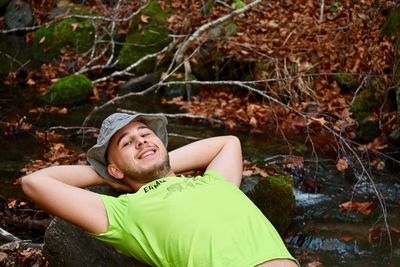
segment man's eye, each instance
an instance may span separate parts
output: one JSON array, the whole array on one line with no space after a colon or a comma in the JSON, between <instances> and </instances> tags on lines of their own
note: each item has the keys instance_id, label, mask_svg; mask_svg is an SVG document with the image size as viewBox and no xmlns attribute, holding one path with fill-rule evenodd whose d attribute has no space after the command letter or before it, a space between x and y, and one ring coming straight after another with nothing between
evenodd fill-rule
<instances>
[{"instance_id":1,"label":"man's eye","mask_svg":"<svg viewBox=\"0 0 400 267\"><path fill-rule=\"evenodd\" d=\"M151 134L149 133L144 133L140 136L145 137L149 135Z\"/></svg>"},{"instance_id":2,"label":"man's eye","mask_svg":"<svg viewBox=\"0 0 400 267\"><path fill-rule=\"evenodd\" d=\"M133 141L128 141L123 143L123 147L125 147L131 144L132 142Z\"/></svg>"}]
</instances>

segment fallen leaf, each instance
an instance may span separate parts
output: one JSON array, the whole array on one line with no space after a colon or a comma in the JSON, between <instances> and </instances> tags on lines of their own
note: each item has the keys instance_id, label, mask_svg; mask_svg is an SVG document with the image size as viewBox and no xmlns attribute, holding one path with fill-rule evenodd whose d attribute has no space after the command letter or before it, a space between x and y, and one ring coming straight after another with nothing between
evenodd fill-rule
<instances>
[{"instance_id":1,"label":"fallen leaf","mask_svg":"<svg viewBox=\"0 0 400 267\"><path fill-rule=\"evenodd\" d=\"M46 37L44 36L40 39L39 44L41 44L45 41Z\"/></svg>"},{"instance_id":2,"label":"fallen leaf","mask_svg":"<svg viewBox=\"0 0 400 267\"><path fill-rule=\"evenodd\" d=\"M336 164L336 168L340 171L342 172L348 168L349 166L346 160L341 158L341 159L338 160Z\"/></svg>"},{"instance_id":3,"label":"fallen leaf","mask_svg":"<svg viewBox=\"0 0 400 267\"><path fill-rule=\"evenodd\" d=\"M36 82L31 78L29 78L26 83L26 84L31 86L36 84Z\"/></svg>"},{"instance_id":4,"label":"fallen leaf","mask_svg":"<svg viewBox=\"0 0 400 267\"><path fill-rule=\"evenodd\" d=\"M73 31L75 31L79 26L79 24L77 23L71 23L70 25Z\"/></svg>"},{"instance_id":5,"label":"fallen leaf","mask_svg":"<svg viewBox=\"0 0 400 267\"><path fill-rule=\"evenodd\" d=\"M145 23L149 23L150 17L151 16L141 15L140 18L141 22Z\"/></svg>"},{"instance_id":6,"label":"fallen leaf","mask_svg":"<svg viewBox=\"0 0 400 267\"><path fill-rule=\"evenodd\" d=\"M8 208L10 208L10 209L15 207L17 200L15 199L11 199L7 204Z\"/></svg>"},{"instance_id":7,"label":"fallen leaf","mask_svg":"<svg viewBox=\"0 0 400 267\"><path fill-rule=\"evenodd\" d=\"M376 204L375 203L371 201L367 202L363 202L347 201L349 202L345 202L339 205L339 210L340 212L351 211L356 211L362 214L363 215L368 215L376 208Z\"/></svg>"},{"instance_id":8,"label":"fallen leaf","mask_svg":"<svg viewBox=\"0 0 400 267\"><path fill-rule=\"evenodd\" d=\"M345 242L349 242L349 241L353 240L353 238L349 236L341 236L340 239L341 240Z\"/></svg>"}]
</instances>

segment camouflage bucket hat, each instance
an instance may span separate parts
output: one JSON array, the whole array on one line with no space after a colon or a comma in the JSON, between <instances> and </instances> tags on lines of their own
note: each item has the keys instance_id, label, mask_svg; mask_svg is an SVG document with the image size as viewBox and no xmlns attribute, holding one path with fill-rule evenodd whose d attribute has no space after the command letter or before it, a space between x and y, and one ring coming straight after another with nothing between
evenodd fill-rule
<instances>
[{"instance_id":1,"label":"camouflage bucket hat","mask_svg":"<svg viewBox=\"0 0 400 267\"><path fill-rule=\"evenodd\" d=\"M108 173L107 168L106 153L109 142L114 134L130 122L134 120L139 120L148 126L160 139L167 148L168 136L166 126L168 122L164 115L160 114L153 114L137 113L133 114L121 113L114 113L105 119L102 124L97 140L96 144L87 151L87 160L90 164L101 176L114 182L123 183L123 182L113 177Z\"/></svg>"}]
</instances>

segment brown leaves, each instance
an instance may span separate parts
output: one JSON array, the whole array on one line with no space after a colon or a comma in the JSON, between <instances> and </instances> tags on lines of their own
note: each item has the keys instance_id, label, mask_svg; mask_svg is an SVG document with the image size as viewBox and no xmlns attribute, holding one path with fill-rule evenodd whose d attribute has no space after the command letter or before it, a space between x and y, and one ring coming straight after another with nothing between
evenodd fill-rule
<instances>
[{"instance_id":1,"label":"brown leaves","mask_svg":"<svg viewBox=\"0 0 400 267\"><path fill-rule=\"evenodd\" d=\"M390 237L393 243L395 244L397 242L395 241L400 239L400 229L394 227L388 226L388 228L387 228L383 226L377 226L370 229L369 228L368 238L368 242L371 244L375 243L378 240L382 240L382 235L387 235L389 231L390 235Z\"/></svg>"},{"instance_id":2,"label":"brown leaves","mask_svg":"<svg viewBox=\"0 0 400 267\"><path fill-rule=\"evenodd\" d=\"M338 160L336 164L336 168L340 171L342 172L348 168L349 166L346 160L341 158L339 159Z\"/></svg>"},{"instance_id":3,"label":"brown leaves","mask_svg":"<svg viewBox=\"0 0 400 267\"><path fill-rule=\"evenodd\" d=\"M44 160L37 160L33 161L20 170L24 174L28 174L46 167L58 165L86 164L85 154L83 153L79 154L73 150L67 149L63 143L51 143L43 156Z\"/></svg>"},{"instance_id":4,"label":"brown leaves","mask_svg":"<svg viewBox=\"0 0 400 267\"><path fill-rule=\"evenodd\" d=\"M195 99L189 103L181 100L183 98L175 98L170 101L163 101L164 104L173 104L180 105L182 109L184 109L194 114L203 115L211 118L215 118L223 120L228 128L242 128L244 127L252 129L254 131L261 131L266 128L271 121L272 116L270 116L272 109L270 106L264 105L259 101L254 100L251 96L245 95L244 96L222 91L202 91L201 94L202 100Z\"/></svg>"},{"instance_id":5,"label":"brown leaves","mask_svg":"<svg viewBox=\"0 0 400 267\"><path fill-rule=\"evenodd\" d=\"M27 131L31 130L32 126L30 123L26 122L24 117L23 117L14 122L6 122L6 124L4 128L4 134L6 137L13 136L17 134L22 131Z\"/></svg>"},{"instance_id":6,"label":"brown leaves","mask_svg":"<svg viewBox=\"0 0 400 267\"><path fill-rule=\"evenodd\" d=\"M355 211L363 215L368 215L376 208L376 204L375 203L371 201L367 202L359 202L349 201L339 205L339 210L340 212L351 211Z\"/></svg>"}]
</instances>

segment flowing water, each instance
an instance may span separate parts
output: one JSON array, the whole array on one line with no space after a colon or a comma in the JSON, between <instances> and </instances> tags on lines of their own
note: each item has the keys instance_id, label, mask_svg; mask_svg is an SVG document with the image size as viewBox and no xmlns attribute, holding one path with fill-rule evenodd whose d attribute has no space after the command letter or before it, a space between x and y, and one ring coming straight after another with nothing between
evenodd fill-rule
<instances>
[{"instance_id":1,"label":"flowing water","mask_svg":"<svg viewBox=\"0 0 400 267\"><path fill-rule=\"evenodd\" d=\"M382 223L382 214L379 208L370 216L365 216L358 213L339 213L338 205L353 198L357 201L375 199L373 189L362 177L352 176L348 177L336 170L334 161L321 158L317 162L311 157L307 159L307 148L299 141L292 139L291 142L303 147L306 159L304 171L294 174L296 206L297 206L291 228L285 239L290 251L300 260L303 266L318 261L325 266L400 266L400 256L399 233L392 232L393 246L388 245L385 238L379 239L371 244L368 240L369 231L374 225ZM0 133L0 195L6 198L24 198L19 186L13 183L21 175L20 170L23 166L33 160L41 158L45 148L34 137L34 130L44 130L56 126L80 126L86 116L94 106L90 104L70 108L67 115L42 114L29 116L28 109L42 105L36 100L34 90L25 85L14 87L1 85L0 90L0 121L3 130L5 122L19 120L25 116L24 120L34 125L33 130L19 132L7 137ZM172 119L167 127L170 133L170 150L191 141L190 137L202 138L224 134L235 134L241 138L244 156L250 160L261 160L279 155L289 154L286 141L267 133L259 134L244 132L236 132L211 127L205 123L197 121ZM382 173L377 175L376 186L384 198L387 211L387 220L392 227L400 230L400 177L396 174ZM177 108L161 105L159 96L149 95L149 96L132 98L117 106L119 107L144 112L180 112ZM67 147L84 152L94 141L75 134L75 130L62 131ZM301 185L304 178L312 178L318 181L322 189L319 193L306 192ZM115 106L98 113L89 123L97 128L102 118L116 109ZM23 53L30 53L21 48L11 51L15 55L21 55L21 62L30 58ZM0 70L3 75L10 70L15 70L18 66L2 65ZM4 40L0 40L2 44L4 49Z\"/></svg>"}]
</instances>

